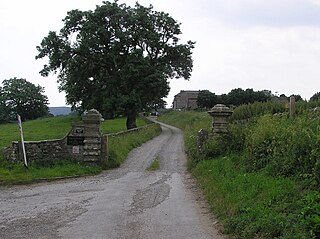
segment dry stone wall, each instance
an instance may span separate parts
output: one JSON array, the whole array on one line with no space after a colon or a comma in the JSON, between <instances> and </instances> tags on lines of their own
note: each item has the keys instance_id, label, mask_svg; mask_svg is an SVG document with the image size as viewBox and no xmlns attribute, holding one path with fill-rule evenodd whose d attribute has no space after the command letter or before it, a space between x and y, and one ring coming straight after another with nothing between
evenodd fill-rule
<instances>
[{"instance_id":1,"label":"dry stone wall","mask_svg":"<svg viewBox=\"0 0 320 239\"><path fill-rule=\"evenodd\" d=\"M72 128L68 134L63 139L25 142L26 153L28 162L50 158L75 158L80 161L99 163L107 158L106 146L106 139L103 135L100 129L100 125L103 120L101 114L96 110L92 109L83 116L83 121L72 125ZM11 147L4 150L5 157L14 162L23 160L21 143L17 142L13 142Z\"/></svg>"}]
</instances>

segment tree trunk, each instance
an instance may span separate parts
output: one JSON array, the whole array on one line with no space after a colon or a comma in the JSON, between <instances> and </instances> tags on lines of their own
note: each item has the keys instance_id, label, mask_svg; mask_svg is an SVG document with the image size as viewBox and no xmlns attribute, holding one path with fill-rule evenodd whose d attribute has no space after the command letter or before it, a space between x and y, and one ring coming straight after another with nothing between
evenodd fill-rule
<instances>
[{"instance_id":1,"label":"tree trunk","mask_svg":"<svg viewBox=\"0 0 320 239\"><path fill-rule=\"evenodd\" d=\"M136 122L137 114L135 110L133 109L127 109L127 118L126 125L128 130L130 129L137 128Z\"/></svg>"}]
</instances>

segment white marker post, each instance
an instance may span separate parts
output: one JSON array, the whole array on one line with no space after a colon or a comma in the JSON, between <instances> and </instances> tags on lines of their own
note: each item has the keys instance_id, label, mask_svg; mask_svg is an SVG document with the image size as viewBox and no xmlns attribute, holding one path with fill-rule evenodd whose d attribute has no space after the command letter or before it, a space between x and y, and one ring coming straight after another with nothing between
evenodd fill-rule
<instances>
[{"instance_id":1,"label":"white marker post","mask_svg":"<svg viewBox=\"0 0 320 239\"><path fill-rule=\"evenodd\" d=\"M22 127L21 118L19 114L17 114L19 129L21 137L22 151L23 149L24 163L25 167L28 167L27 162L25 147L23 135L23 131Z\"/></svg>"}]
</instances>

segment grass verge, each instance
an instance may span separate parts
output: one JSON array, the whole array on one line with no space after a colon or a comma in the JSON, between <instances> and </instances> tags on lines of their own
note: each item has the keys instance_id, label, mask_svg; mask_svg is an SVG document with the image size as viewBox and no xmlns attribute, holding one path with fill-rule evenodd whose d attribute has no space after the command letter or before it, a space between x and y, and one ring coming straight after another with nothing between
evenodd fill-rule
<instances>
[{"instance_id":1,"label":"grass verge","mask_svg":"<svg viewBox=\"0 0 320 239\"><path fill-rule=\"evenodd\" d=\"M257 131L246 131L241 124L229 129L233 131L224 146L219 140L209 140L205 148L205 154L200 156L197 152L197 132L202 128L210 130L211 118L206 113L194 112L173 112L162 115L158 120L181 128L184 132L185 145L188 156L189 168L203 189L212 211L223 225L226 232L236 238L280 238L284 239L299 238L320 238L320 194L315 186L312 186L310 177L314 175L320 167L314 167L314 174L291 174L287 176L270 172L270 167L260 168L256 170L248 170L248 147L252 148L255 156L261 156L261 160L269 159L264 152L275 152L268 149L268 144L262 144L260 148L256 146L258 141L253 139L254 147L242 141L249 139L255 132L259 136L263 135ZM301 139L297 144L293 155L308 152L301 150L308 141L301 137L300 132L311 132L310 128L294 131ZM285 159L284 154L279 154L275 165L291 167L296 165ZM310 160L317 155L319 147L310 146L312 154ZM273 129L275 125L259 124L259 126ZM288 144L280 147L285 151L290 149ZM288 141L280 140L281 146ZM304 156L298 159L310 159ZM233 147L235 151L226 150ZM280 137L277 133L273 138ZM262 141L267 143L270 141Z\"/></svg>"},{"instance_id":2,"label":"grass verge","mask_svg":"<svg viewBox=\"0 0 320 239\"><path fill-rule=\"evenodd\" d=\"M124 161L127 157L128 153L133 149L139 146L143 143L153 138L161 133L161 126L157 124L153 124L136 131L126 134L114 136L108 136L109 154L109 158L105 166L107 168L112 168L119 167Z\"/></svg>"},{"instance_id":3,"label":"grass verge","mask_svg":"<svg viewBox=\"0 0 320 239\"><path fill-rule=\"evenodd\" d=\"M145 170L149 171L156 171L160 169L160 167L159 158L157 157L158 158L154 159L150 166Z\"/></svg>"},{"instance_id":4,"label":"grass verge","mask_svg":"<svg viewBox=\"0 0 320 239\"><path fill-rule=\"evenodd\" d=\"M305 226L303 216L301 213L304 207L304 195L296 182L287 178L275 178L261 172L247 173L239 167L239 161L240 157L234 155L210 160L206 160L199 162L193 170L193 174L203 189L212 211L223 224L225 229L225 233L231 234L238 238L282 238L291 239L312 238Z\"/></svg>"},{"instance_id":5,"label":"grass verge","mask_svg":"<svg viewBox=\"0 0 320 239\"><path fill-rule=\"evenodd\" d=\"M0 167L0 184L2 185L23 184L27 184L45 180L54 180L67 177L74 177L88 175L94 175L100 173L103 169L99 166L91 165L87 165L83 163L76 162L72 160L65 159L63 160L48 160L49 163L43 164L31 163L27 169L21 164L5 164L2 159L2 164Z\"/></svg>"}]
</instances>

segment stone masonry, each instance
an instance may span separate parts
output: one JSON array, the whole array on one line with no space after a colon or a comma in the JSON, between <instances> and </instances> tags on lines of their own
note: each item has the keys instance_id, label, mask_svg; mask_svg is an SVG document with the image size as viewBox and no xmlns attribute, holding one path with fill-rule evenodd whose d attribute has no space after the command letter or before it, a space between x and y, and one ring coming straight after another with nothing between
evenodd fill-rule
<instances>
[{"instance_id":1,"label":"stone masonry","mask_svg":"<svg viewBox=\"0 0 320 239\"><path fill-rule=\"evenodd\" d=\"M74 158L80 161L98 163L107 159L106 144L106 139L103 135L100 129L100 125L103 120L101 115L97 110L91 109L82 117L83 121L72 125L72 128L68 134L62 139L53 140L33 141L25 142L26 153L28 162L45 159L70 158ZM4 150L5 156L11 161L22 161L22 150L21 143L17 142L13 142L11 147Z\"/></svg>"}]
</instances>

